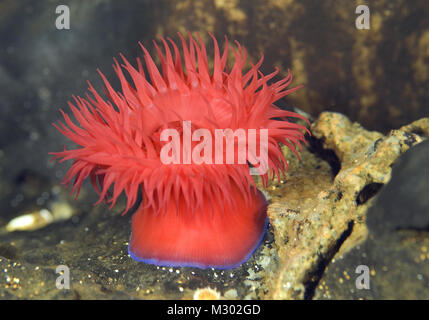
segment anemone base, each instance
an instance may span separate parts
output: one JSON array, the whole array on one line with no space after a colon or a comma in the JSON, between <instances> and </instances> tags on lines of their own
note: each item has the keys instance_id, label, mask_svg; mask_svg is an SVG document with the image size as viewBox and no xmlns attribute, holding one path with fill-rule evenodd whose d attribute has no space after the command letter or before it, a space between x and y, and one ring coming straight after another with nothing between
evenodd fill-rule
<instances>
[{"instance_id":1,"label":"anemone base","mask_svg":"<svg viewBox=\"0 0 429 320\"><path fill-rule=\"evenodd\" d=\"M267 203L263 194L258 189L251 193L251 198L247 203L240 193L235 197L236 201L235 208L224 207L217 203L213 203L213 208L206 201L206 211L190 213L183 201L179 205L178 209L174 201L170 201L168 207L163 212L155 213L149 209L145 209L141 206L134 215L132 219L132 232L128 250L131 257L135 260L160 266L167 266L227 269L237 267L249 259L254 250L258 247L264 236L268 222L266 211Z\"/></svg>"}]
</instances>

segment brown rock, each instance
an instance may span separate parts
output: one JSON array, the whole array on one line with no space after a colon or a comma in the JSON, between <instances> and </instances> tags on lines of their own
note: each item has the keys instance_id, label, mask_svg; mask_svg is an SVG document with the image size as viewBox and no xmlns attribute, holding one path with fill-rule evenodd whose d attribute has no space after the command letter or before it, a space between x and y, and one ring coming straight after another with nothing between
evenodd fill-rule
<instances>
[{"instance_id":1,"label":"brown rock","mask_svg":"<svg viewBox=\"0 0 429 320\"><path fill-rule=\"evenodd\" d=\"M366 236L365 213L372 202L372 198L383 185L390 180L391 166L400 155L413 145L422 141L424 137L402 130L392 130L386 137L380 133L367 131L357 123L353 123L342 114L323 112L311 128L314 136L310 150L304 149L301 163L290 161L290 174L285 183L277 185L272 194L268 213L274 229L275 242L278 248L279 262L277 271L269 275L270 290L267 297L277 299L294 299L311 298L319 276L327 265L336 254L343 254L348 250L362 242ZM334 177L328 163L311 150L316 150L331 163L331 167L340 168ZM423 119L417 123L410 124L407 128L418 127L427 122ZM326 157L326 149L332 150L336 156Z\"/></svg>"}]
</instances>

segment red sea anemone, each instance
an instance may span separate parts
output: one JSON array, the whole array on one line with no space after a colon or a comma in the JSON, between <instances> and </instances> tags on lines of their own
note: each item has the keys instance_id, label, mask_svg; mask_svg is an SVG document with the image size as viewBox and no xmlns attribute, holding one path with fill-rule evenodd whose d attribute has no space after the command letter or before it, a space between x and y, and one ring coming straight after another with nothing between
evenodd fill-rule
<instances>
[{"instance_id":1,"label":"red sea anemone","mask_svg":"<svg viewBox=\"0 0 429 320\"><path fill-rule=\"evenodd\" d=\"M75 104L68 103L79 125L77 125L62 111L65 121L55 125L60 132L77 144L80 148L54 153L55 157L74 161L62 183L68 184L74 179L72 191L78 193L82 182L89 177L100 198L99 202L105 200L113 206L123 191L127 197L126 212L135 204L140 189L144 198L133 218L129 253L136 260L159 265L228 268L237 266L247 260L263 238L267 224L266 201L262 193L256 189L248 164L258 165L256 153L244 153L244 162L237 161L240 156L238 148L244 137L233 136L232 150L221 143L221 160L232 155L233 162L215 162L215 154L220 149L209 144L206 136L194 136L201 127L214 136L218 129L254 131L257 138L261 138L260 129L267 129L267 172L261 171L262 181L266 184L269 177L284 175L288 167L279 144L284 144L297 154L295 147L304 141L305 127L287 120L288 117L305 118L295 113L279 109L273 103L299 88L286 89L292 81L291 73L283 80L268 84L279 70L265 76L259 71L263 58L244 73L246 52L237 41L232 51L235 59L231 70L226 69L229 49L227 38L222 55L213 35L214 52L213 67L209 67L206 49L199 36L197 42L190 34L188 45L180 34L182 53L171 39L162 39L163 51L155 44L162 71L161 73L143 45L145 70L139 58L137 70L122 56L122 66L115 60L114 68L121 83L121 91L115 91L100 71L106 90L107 99L103 99L90 84L87 99L74 97ZM161 159L162 149L173 141L161 138L165 129L176 129L181 143L189 145L175 153L179 162L167 163ZM189 154L192 149L209 161L194 163ZM171 156L175 150L171 150L165 154ZM249 148L249 141L243 143ZM256 145L261 147L262 139Z\"/></svg>"}]
</instances>

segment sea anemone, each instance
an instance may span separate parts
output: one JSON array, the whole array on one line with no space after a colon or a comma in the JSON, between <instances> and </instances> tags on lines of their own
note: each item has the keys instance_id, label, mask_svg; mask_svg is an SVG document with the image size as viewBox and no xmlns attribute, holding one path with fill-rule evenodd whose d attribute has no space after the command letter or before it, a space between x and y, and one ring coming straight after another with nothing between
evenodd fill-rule
<instances>
[{"instance_id":1,"label":"sea anemone","mask_svg":"<svg viewBox=\"0 0 429 320\"><path fill-rule=\"evenodd\" d=\"M179 34L182 52L171 38L162 39L163 51L154 40L161 67L161 72L144 46L140 44L144 54L145 68L138 58L136 69L121 54L122 64L114 60L114 69L121 83L121 91L115 91L101 72L107 98L102 98L88 81L89 93L86 98L76 97L68 104L79 125L61 110L65 121L54 125L64 135L77 144L80 148L52 153L63 161L73 159L73 163L63 180L63 184L73 184L73 191L78 195L82 183L88 176L99 195L99 202L105 200L113 207L121 193L125 192L127 199L126 212L136 203L140 189L144 198L133 217L129 254L136 260L163 266L190 266L202 268L233 268L245 262L262 241L267 225L267 202L256 186L248 165L257 170L266 166L269 171L259 170L264 186L271 178L284 176L287 169L287 162L281 150L281 144L287 146L298 156L296 147L302 148L300 143L305 141L304 134L309 131L303 126L287 120L291 117L307 120L299 114L277 108L273 103L300 88L287 89L293 79L290 71L285 79L270 83L279 70L264 76L260 70L264 56L255 65L251 64L246 73L246 51L237 41L232 49L234 61L229 71L227 65L230 48L226 37L222 55L216 40L212 34L214 55L213 65L210 69L205 45L198 35L197 42L189 33L189 43ZM197 134L203 128L214 137L219 129L243 130L254 135L261 154L263 150L262 128L267 132L266 142L267 159L258 163L257 152L240 153L243 137L233 135L232 149L227 147L227 141L213 147L206 135ZM165 139L165 129L175 129L184 148L170 150L164 154L180 161L167 163L161 158L166 146L171 148L174 139ZM193 162L190 153L204 156L205 162ZM251 139L244 136L244 144L249 149ZM217 161L220 147L220 160L230 157L233 161Z\"/></svg>"}]
</instances>

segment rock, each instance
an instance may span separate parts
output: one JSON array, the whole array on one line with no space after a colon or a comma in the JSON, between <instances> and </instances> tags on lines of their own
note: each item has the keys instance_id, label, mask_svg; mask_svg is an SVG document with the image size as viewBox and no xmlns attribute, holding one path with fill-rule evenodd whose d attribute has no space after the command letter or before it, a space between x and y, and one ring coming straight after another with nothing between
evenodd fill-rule
<instances>
[{"instance_id":1,"label":"rock","mask_svg":"<svg viewBox=\"0 0 429 320\"><path fill-rule=\"evenodd\" d=\"M429 239L428 235L429 227L429 202L426 194L429 189L429 141L427 140L406 151L398 160L393 167L391 180L382 189L367 213L367 223L369 231L369 235L366 241L343 256L339 256L333 264L329 265L320 281L314 298L327 299L354 299L358 298L373 299L429 299ZM370 270L370 290L360 290L356 288L355 281L356 277L355 270L358 265L366 265Z\"/></svg>"},{"instance_id":2,"label":"rock","mask_svg":"<svg viewBox=\"0 0 429 320\"><path fill-rule=\"evenodd\" d=\"M429 199L427 195L429 188L429 141L425 141L412 148L400 157L393 168L392 178L380 193L374 206L370 208L367 214L367 224L372 233L376 234L389 233L399 230L429 231Z\"/></svg>"},{"instance_id":3,"label":"rock","mask_svg":"<svg viewBox=\"0 0 429 320\"><path fill-rule=\"evenodd\" d=\"M424 137L404 130L392 130L386 137L380 133L367 131L357 123L352 123L342 114L323 112L311 127L313 135L310 149L305 149L302 155L303 163L291 162L289 176L285 183L278 185L273 193L268 211L274 230L275 243L278 249L279 261L277 271L269 275L270 290L267 296L276 299L307 299L312 298L321 276L333 257L346 252L364 241L368 232L365 222L366 212L373 202L372 197L390 180L391 168L396 159L413 145L423 141ZM428 123L421 121L408 127L416 126Z\"/></svg>"},{"instance_id":4,"label":"rock","mask_svg":"<svg viewBox=\"0 0 429 320\"><path fill-rule=\"evenodd\" d=\"M429 23L427 19L429 8L424 0L411 3L406 0L367 2L370 12L370 30L358 30L355 26L357 3L352 1L274 0L254 0L250 1L228 0L203 0L196 2L186 1L160 3L164 10L154 10L158 21L162 21L161 34L173 34L179 29L182 33L188 30L200 32L204 36L204 31L212 31L218 38L226 35L239 40L245 45L253 59L257 59L260 52L264 52L267 69L276 64L285 75L288 68L292 69L297 84L305 83L305 88L287 99L292 105L296 105L310 113L317 114L327 110L340 112L368 128L387 133L392 127L397 128L427 115L429 71Z\"/></svg>"},{"instance_id":5,"label":"rock","mask_svg":"<svg viewBox=\"0 0 429 320\"><path fill-rule=\"evenodd\" d=\"M411 231L407 231L385 236L369 235L367 241L355 248L344 256L340 255L336 257L326 270L315 288L314 299L409 299L427 300L429 296L429 282L428 253L429 243L427 234ZM367 266L369 270L369 290L357 289L356 280L363 272L356 273L356 268L361 265Z\"/></svg>"}]
</instances>

